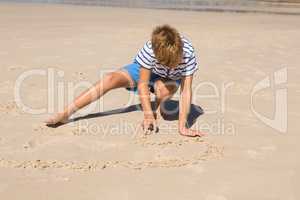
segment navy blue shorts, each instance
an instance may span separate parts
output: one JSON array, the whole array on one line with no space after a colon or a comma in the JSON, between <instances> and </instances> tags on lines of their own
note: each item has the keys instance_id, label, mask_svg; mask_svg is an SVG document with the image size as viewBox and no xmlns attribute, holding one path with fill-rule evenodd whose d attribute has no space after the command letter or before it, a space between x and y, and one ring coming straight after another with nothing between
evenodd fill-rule
<instances>
[{"instance_id":1,"label":"navy blue shorts","mask_svg":"<svg viewBox=\"0 0 300 200\"><path fill-rule=\"evenodd\" d=\"M135 86L134 88L125 88L128 90L136 92L137 90L137 84L139 80L140 76L139 77L141 67L138 63L134 62L133 63L125 66L121 68L123 70L127 72L130 76L134 82ZM160 79L174 81L170 79L164 78L154 73L151 73L151 76L149 82L149 86L150 92L154 93L154 83L158 80ZM180 79L175 81L177 85L178 86L180 85L181 81Z\"/></svg>"}]
</instances>

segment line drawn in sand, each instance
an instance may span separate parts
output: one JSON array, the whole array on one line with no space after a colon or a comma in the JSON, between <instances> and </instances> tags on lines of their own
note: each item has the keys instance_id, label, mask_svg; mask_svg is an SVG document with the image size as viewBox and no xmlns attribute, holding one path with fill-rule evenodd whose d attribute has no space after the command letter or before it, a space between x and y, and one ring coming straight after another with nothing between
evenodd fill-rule
<instances>
[{"instance_id":1,"label":"line drawn in sand","mask_svg":"<svg viewBox=\"0 0 300 200\"><path fill-rule=\"evenodd\" d=\"M34 169L61 169L77 171L86 172L93 172L98 171L109 168L116 168L120 167L132 169L139 170L147 168L167 168L180 167L199 164L201 161L205 161L219 159L223 157L224 147L219 146L209 142L205 142L203 139L198 138L194 139L183 139L171 141L157 142L147 142L145 139L136 141L136 144L141 145L146 148L150 146L157 146L161 147L170 145L183 146L192 143L196 144L200 143L205 146L205 151L196 153L189 158L181 157L173 157L142 161L132 160L116 160L104 161L100 160L78 161L70 161L48 160L36 159L38 160L16 160L10 159L0 158L0 167L5 168L11 168Z\"/></svg>"}]
</instances>

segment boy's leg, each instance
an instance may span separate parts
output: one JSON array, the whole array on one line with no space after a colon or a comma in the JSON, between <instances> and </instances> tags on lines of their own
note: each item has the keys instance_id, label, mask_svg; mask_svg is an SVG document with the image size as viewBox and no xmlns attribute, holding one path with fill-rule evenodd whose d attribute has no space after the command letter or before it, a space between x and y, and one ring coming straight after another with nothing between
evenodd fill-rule
<instances>
[{"instance_id":1,"label":"boy's leg","mask_svg":"<svg viewBox=\"0 0 300 200\"><path fill-rule=\"evenodd\" d=\"M59 123L63 123L67 121L70 115L77 111L85 106L98 99L102 96L109 91L113 89L120 88L124 87L129 88L134 86L134 82L128 73L122 70L106 74L103 79L97 82L95 85L84 92L79 96L69 105L64 109L64 111L55 115L46 121L47 124L50 125Z\"/></svg>"},{"instance_id":2,"label":"boy's leg","mask_svg":"<svg viewBox=\"0 0 300 200\"><path fill-rule=\"evenodd\" d=\"M175 81L168 81L160 80L160 79L156 81L154 85L156 101L155 102L155 115L157 118L158 111L162 110L161 109L160 107L161 103L171 98L176 92L178 88L178 83L177 85Z\"/></svg>"}]
</instances>

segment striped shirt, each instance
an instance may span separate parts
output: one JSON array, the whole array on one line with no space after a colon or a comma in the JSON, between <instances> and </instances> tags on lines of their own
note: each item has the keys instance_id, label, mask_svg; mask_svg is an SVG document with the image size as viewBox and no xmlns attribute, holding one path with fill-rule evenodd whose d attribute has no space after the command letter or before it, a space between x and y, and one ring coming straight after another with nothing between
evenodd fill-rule
<instances>
[{"instance_id":1,"label":"striped shirt","mask_svg":"<svg viewBox=\"0 0 300 200\"><path fill-rule=\"evenodd\" d=\"M155 57L154 50L153 52L151 41L147 41L143 47L138 53L135 59L135 61L143 67L149 69L154 73L164 78L168 78L173 80L177 80L182 78L184 76L188 76L194 74L194 72L198 69L197 60L195 55L193 46L192 46L191 42L184 37L181 37L184 45L183 48L183 59L181 63L179 65L172 69L159 63Z\"/></svg>"}]
</instances>

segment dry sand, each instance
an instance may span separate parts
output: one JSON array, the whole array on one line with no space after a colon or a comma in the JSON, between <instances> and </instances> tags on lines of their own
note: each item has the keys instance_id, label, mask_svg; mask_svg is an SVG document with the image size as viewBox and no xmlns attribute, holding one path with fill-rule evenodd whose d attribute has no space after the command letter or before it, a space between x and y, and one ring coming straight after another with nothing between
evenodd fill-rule
<instances>
[{"instance_id":1,"label":"dry sand","mask_svg":"<svg viewBox=\"0 0 300 200\"><path fill-rule=\"evenodd\" d=\"M189 199L222 200L242 199L295 200L300 199L299 121L299 113L300 89L299 85L300 41L300 16L278 15L194 12L133 9L126 9L59 5L9 4L0 3L0 100L1 133L0 138L0 195L1 199L160 199ZM54 112L59 109L58 103L62 96L57 93L58 88L67 88L67 84L92 83L99 79L102 72L116 69L131 62L137 51L149 37L149 34L154 26L163 23L169 23L177 27L185 35L191 39L196 49L200 66L194 80L195 95L194 104L201 106L205 113L198 118L194 126L208 132L210 136L203 138L183 138L176 133L176 121L162 121L160 134L145 137L137 127L142 118L142 113L133 109L117 110L126 106L131 95L124 89L113 91L96 103L97 107L77 116L116 109L114 113L108 112L88 117L55 129L46 127L41 123L47 114L31 114L16 105L14 94L15 81L23 74L34 69L50 73L54 69L55 77ZM288 89L287 131L281 132L268 126L254 114L251 108L250 100L252 88L260 81L267 77L274 83L273 73L283 68L280 80L284 80L285 67L288 72L287 82L275 87L267 88L255 94L254 103L255 111L271 118L275 112L274 91ZM22 102L34 108L44 108L52 101L48 99L47 76L37 75L26 79L21 86ZM203 97L213 94L213 84L220 97ZM134 105L138 103L136 96L129 103ZM284 111L280 111L279 115L284 117Z\"/></svg>"}]
</instances>

